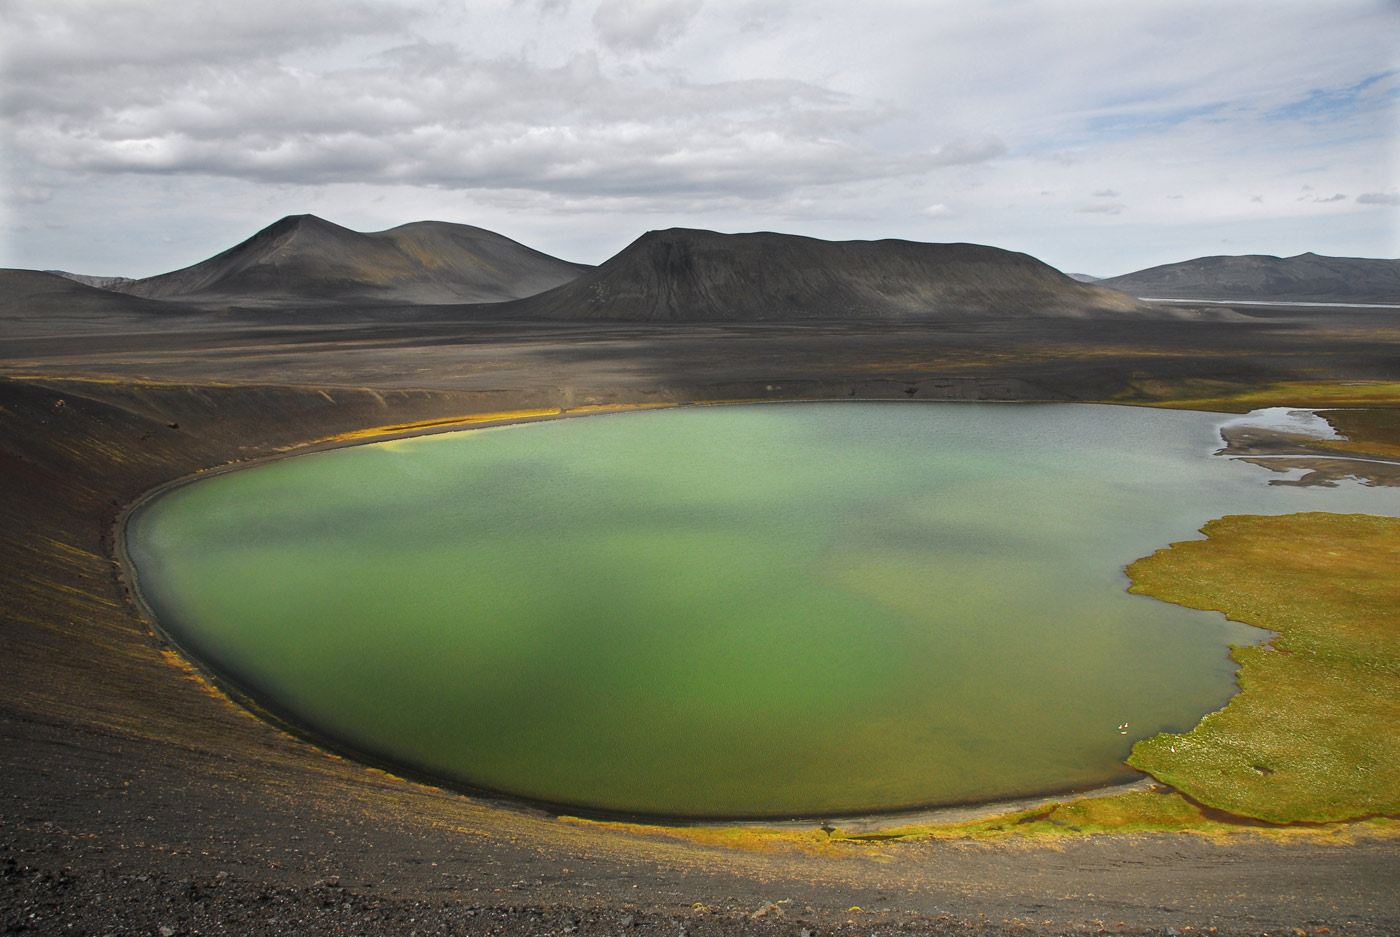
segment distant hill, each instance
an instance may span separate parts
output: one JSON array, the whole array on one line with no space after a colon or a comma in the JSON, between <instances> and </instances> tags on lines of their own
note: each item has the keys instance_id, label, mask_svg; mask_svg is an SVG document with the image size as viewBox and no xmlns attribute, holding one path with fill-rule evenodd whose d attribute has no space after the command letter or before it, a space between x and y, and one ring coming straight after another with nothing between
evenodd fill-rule
<instances>
[{"instance_id":1,"label":"distant hill","mask_svg":"<svg viewBox=\"0 0 1400 937\"><path fill-rule=\"evenodd\" d=\"M1286 258L1267 255L1213 256L1155 267L1098 281L1102 284L1137 296L1161 299L1378 303L1400 303L1400 260L1330 257L1306 253Z\"/></svg>"},{"instance_id":2,"label":"distant hill","mask_svg":"<svg viewBox=\"0 0 1400 937\"><path fill-rule=\"evenodd\" d=\"M391 304L400 305L486 303L519 298L563 284L592 268L557 259L482 228L441 222L418 222L375 233L359 233L308 214L283 218L242 243L201 263L165 274L114 285L110 288L144 298L206 303L273 304Z\"/></svg>"},{"instance_id":3,"label":"distant hill","mask_svg":"<svg viewBox=\"0 0 1400 937\"><path fill-rule=\"evenodd\" d=\"M42 272L58 276L89 286L101 289L112 290L135 282L134 278L111 276L97 276L74 273L60 270L47 270Z\"/></svg>"},{"instance_id":4,"label":"distant hill","mask_svg":"<svg viewBox=\"0 0 1400 937\"><path fill-rule=\"evenodd\" d=\"M602 319L664 321L830 319L907 319L996 315L1011 316L1177 315L1113 290L1082 284L1029 255L973 244L935 244L893 240L832 242L777 233L725 234L702 230L674 229L648 232L598 267L564 285L529 298L501 305L498 314L557 319Z\"/></svg>"},{"instance_id":5,"label":"distant hill","mask_svg":"<svg viewBox=\"0 0 1400 937\"><path fill-rule=\"evenodd\" d=\"M45 334L75 334L110 330L115 331L156 326L186 308L90 286L71 278L45 271L18 269L0 269L0 336L14 338Z\"/></svg>"}]
</instances>

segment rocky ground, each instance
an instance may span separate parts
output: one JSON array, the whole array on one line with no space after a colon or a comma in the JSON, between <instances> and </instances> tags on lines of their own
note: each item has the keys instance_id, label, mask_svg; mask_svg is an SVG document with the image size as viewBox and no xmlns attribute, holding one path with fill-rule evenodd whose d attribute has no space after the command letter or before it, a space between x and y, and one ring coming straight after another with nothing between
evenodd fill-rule
<instances>
[{"instance_id":1,"label":"rocky ground","mask_svg":"<svg viewBox=\"0 0 1400 937\"><path fill-rule=\"evenodd\" d=\"M794 852L761 852L692 843L651 829L615 830L459 796L342 760L254 718L226 700L164 648L129 602L112 551L112 525L120 511L152 487L206 468L275 453L354 430L490 411L618 403L799 396L1099 400L1185 384L1244 386L1273 380L1400 380L1397 324L1374 315L1323 319L1281 310L1273 318L1103 326L914 326L644 327L401 321L394 324L250 322L67 335L37 327L0 343L0 621L5 652L0 676L0 927L37 934L309 933L351 934L1070 933L1394 933L1400 930L1400 843L1390 838L1334 843L1305 837L1142 835L1078 837L1041 845L1017 840L846 844Z\"/></svg>"}]
</instances>

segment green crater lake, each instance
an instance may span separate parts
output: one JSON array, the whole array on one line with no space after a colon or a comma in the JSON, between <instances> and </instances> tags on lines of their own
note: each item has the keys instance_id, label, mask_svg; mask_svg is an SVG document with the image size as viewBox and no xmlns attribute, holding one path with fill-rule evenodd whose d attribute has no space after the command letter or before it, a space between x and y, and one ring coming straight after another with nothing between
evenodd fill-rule
<instances>
[{"instance_id":1,"label":"green crater lake","mask_svg":"<svg viewBox=\"0 0 1400 937\"><path fill-rule=\"evenodd\" d=\"M477 430L321 452L220 474L167 490L134 512L125 535L142 594L163 629L191 656L262 708L343 750L450 783L582 811L682 817L838 816L1081 789L1137 777L1122 763L1134 741L1161 731L1185 731L1236 692L1228 644L1258 642L1259 630L1129 593L1122 567L1223 514L1316 510L1400 514L1400 492L1348 484L1330 490L1271 486L1274 472L1215 456L1221 415L1104 406L910 403L775 404L645 411Z\"/></svg>"}]
</instances>

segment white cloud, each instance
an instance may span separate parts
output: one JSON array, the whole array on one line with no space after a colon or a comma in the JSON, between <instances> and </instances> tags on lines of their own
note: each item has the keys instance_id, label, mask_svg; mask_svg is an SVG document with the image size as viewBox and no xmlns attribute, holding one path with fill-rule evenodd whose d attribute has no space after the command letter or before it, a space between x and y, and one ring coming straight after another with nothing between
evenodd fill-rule
<instances>
[{"instance_id":1,"label":"white cloud","mask_svg":"<svg viewBox=\"0 0 1400 937\"><path fill-rule=\"evenodd\" d=\"M1126 206L1120 203L1111 203L1098 202L1082 205L1074 210L1076 213L1091 214L1101 214L1116 215L1120 214L1125 210Z\"/></svg>"}]
</instances>

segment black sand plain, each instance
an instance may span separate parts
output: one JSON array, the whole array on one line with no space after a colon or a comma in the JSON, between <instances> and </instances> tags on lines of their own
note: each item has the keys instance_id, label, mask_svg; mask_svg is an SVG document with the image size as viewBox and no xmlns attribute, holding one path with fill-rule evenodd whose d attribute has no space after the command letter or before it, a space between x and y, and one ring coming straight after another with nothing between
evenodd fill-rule
<instances>
[{"instance_id":1,"label":"black sand plain","mask_svg":"<svg viewBox=\"0 0 1400 937\"><path fill-rule=\"evenodd\" d=\"M1013 317L850 322L565 322L491 317L482 307L322 308L291 317L282 309L200 307L178 317L126 296L123 306L56 304L67 315L11 316L0 340L0 565L4 664L0 671L0 928L32 934L691 934L1098 933L1400 933L1400 839L1360 837L1344 844L1242 832L1222 839L1180 834L1082 836L1045 844L1010 839L848 844L813 852L767 852L685 842L657 830L608 828L441 790L339 758L257 719L222 696L164 646L130 601L114 552L114 525L123 510L154 487L215 466L344 443L344 436L377 427L447 428L468 414L748 399L1139 401L1220 393L1283 381L1400 381L1400 311L1241 306L1227 315L1069 319Z\"/></svg>"}]
</instances>

